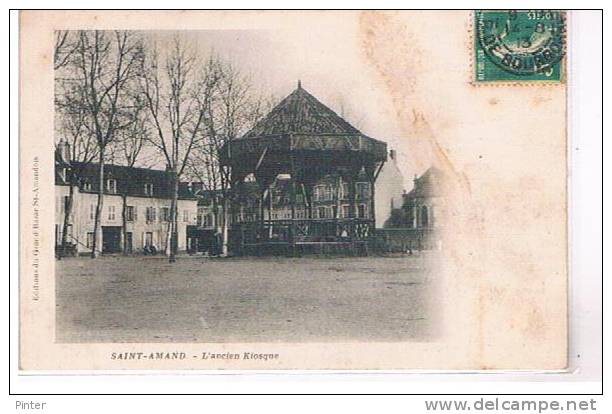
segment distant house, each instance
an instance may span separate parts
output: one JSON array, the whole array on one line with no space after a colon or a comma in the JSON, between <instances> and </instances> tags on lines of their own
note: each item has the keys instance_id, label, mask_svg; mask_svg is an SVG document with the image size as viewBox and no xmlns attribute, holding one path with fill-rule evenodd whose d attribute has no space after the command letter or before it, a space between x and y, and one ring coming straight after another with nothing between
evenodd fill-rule
<instances>
[{"instance_id":1,"label":"distant house","mask_svg":"<svg viewBox=\"0 0 612 414\"><path fill-rule=\"evenodd\" d=\"M442 171L435 167L431 167L419 177L414 177L414 186L412 190L404 195L404 200L402 208L404 212L404 224L406 228L425 229L433 229L441 227L443 223L439 220L443 208L445 199L443 182L444 178Z\"/></svg>"},{"instance_id":2,"label":"distant house","mask_svg":"<svg viewBox=\"0 0 612 414\"><path fill-rule=\"evenodd\" d=\"M167 247L172 193L171 177L169 171L105 164L103 181L104 201L100 224L102 228L102 244L99 249L104 253L114 253L123 251L124 243L128 252L140 252L146 246L153 246L159 251L164 251ZM67 160L61 148L55 162L55 187L56 197L55 220L55 246L61 245L65 211L69 195L71 181L75 184L73 203L67 233L67 242L75 245L78 253L86 253L91 251L94 238L94 224L99 184L98 165L93 163L86 164ZM179 188L178 213L178 250L185 250L189 249L188 230L196 225L197 213L197 200L186 183L180 183ZM127 233L123 234L123 213L125 199L125 217ZM75 180L70 180L70 174L78 174Z\"/></svg>"},{"instance_id":3,"label":"distant house","mask_svg":"<svg viewBox=\"0 0 612 414\"><path fill-rule=\"evenodd\" d=\"M412 250L416 250L441 249L441 230L444 226L445 206L446 199L445 194L445 180L443 172L435 167L431 167L420 176L414 178L414 185L411 191L403 195L403 203L401 207L393 210L385 227L390 231L385 235L396 244L400 244L405 247Z\"/></svg>"},{"instance_id":4,"label":"distant house","mask_svg":"<svg viewBox=\"0 0 612 414\"><path fill-rule=\"evenodd\" d=\"M397 158L397 154L395 150L390 150L388 159L383 165L376 181L375 203L376 207L375 215L377 228L388 227L394 210L400 208L403 204L403 199L405 191L403 176L399 168Z\"/></svg>"}]
</instances>

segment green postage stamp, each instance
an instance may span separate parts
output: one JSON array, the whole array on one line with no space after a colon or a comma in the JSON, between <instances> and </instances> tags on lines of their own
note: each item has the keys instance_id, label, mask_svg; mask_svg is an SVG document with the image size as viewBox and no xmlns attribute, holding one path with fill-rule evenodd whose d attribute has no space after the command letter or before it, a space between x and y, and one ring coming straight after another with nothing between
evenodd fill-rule
<instances>
[{"instance_id":1,"label":"green postage stamp","mask_svg":"<svg viewBox=\"0 0 612 414\"><path fill-rule=\"evenodd\" d=\"M560 10L475 10L474 18L475 82L515 81L562 81L564 74L564 67L566 24L565 12Z\"/></svg>"}]
</instances>

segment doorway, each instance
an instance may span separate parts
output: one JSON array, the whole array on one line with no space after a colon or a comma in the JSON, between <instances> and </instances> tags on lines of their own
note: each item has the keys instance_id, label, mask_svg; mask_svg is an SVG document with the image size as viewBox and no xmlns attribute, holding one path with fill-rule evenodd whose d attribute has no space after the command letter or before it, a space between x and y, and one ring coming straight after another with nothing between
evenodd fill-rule
<instances>
[{"instance_id":1,"label":"doorway","mask_svg":"<svg viewBox=\"0 0 612 414\"><path fill-rule=\"evenodd\" d=\"M131 254L133 250L133 233L131 232L127 232L126 234L125 243L126 249L126 253Z\"/></svg>"},{"instance_id":2,"label":"doorway","mask_svg":"<svg viewBox=\"0 0 612 414\"><path fill-rule=\"evenodd\" d=\"M102 226L102 234L103 238L102 247L102 253L116 253L121 252L121 233L122 229L121 226Z\"/></svg>"}]
</instances>

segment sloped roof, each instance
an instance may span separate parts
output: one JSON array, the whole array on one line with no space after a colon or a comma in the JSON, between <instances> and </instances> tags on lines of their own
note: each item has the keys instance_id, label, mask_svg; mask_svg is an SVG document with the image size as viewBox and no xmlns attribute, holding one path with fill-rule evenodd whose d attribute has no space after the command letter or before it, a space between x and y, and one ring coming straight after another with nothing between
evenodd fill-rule
<instances>
[{"instance_id":1,"label":"sloped roof","mask_svg":"<svg viewBox=\"0 0 612 414\"><path fill-rule=\"evenodd\" d=\"M434 166L432 166L424 173L419 177L414 179L414 187L410 192L405 195L405 199L408 200L416 198L427 198L439 196L441 191L441 186L443 185L444 175L440 169Z\"/></svg>"},{"instance_id":2,"label":"sloped roof","mask_svg":"<svg viewBox=\"0 0 612 414\"><path fill-rule=\"evenodd\" d=\"M145 193L144 184L153 184L153 198L172 198L172 184L171 175L168 171L145 168L131 167L109 164L104 164L104 179L116 179L117 194L126 194L130 196L149 197ZM88 183L91 187L90 192L97 192L99 185L98 175L99 167L97 163L73 162L69 163L71 168L78 176L78 180L81 191L84 191L83 187L84 183ZM179 182L179 189L178 196L182 199L196 198L186 182ZM57 180L58 174L58 169L64 168L64 165L56 163L56 184L59 184Z\"/></svg>"},{"instance_id":3,"label":"sloped roof","mask_svg":"<svg viewBox=\"0 0 612 414\"><path fill-rule=\"evenodd\" d=\"M361 134L358 130L309 93L298 84L298 88L279 103L267 116L257 123L253 129L242 137L246 138L286 134L334 134L338 135L349 134Z\"/></svg>"}]
</instances>

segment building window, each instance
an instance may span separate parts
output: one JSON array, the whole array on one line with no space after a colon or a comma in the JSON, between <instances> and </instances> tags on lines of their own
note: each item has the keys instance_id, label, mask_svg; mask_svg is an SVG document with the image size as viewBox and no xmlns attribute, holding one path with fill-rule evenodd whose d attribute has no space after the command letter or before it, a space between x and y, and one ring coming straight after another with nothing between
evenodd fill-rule
<instances>
[{"instance_id":1,"label":"building window","mask_svg":"<svg viewBox=\"0 0 612 414\"><path fill-rule=\"evenodd\" d=\"M183 221L185 222L189 222L189 211L187 210L183 210Z\"/></svg>"},{"instance_id":2,"label":"building window","mask_svg":"<svg viewBox=\"0 0 612 414\"><path fill-rule=\"evenodd\" d=\"M366 216L366 207L364 204L360 204L358 207L358 217L361 218L365 218Z\"/></svg>"},{"instance_id":3,"label":"building window","mask_svg":"<svg viewBox=\"0 0 612 414\"><path fill-rule=\"evenodd\" d=\"M314 190L314 197L315 201L323 201L324 199L324 194L325 190L324 186L316 186Z\"/></svg>"},{"instance_id":4,"label":"building window","mask_svg":"<svg viewBox=\"0 0 612 414\"><path fill-rule=\"evenodd\" d=\"M108 220L112 220L111 221L115 220L116 217L115 212L115 206L111 205L110 205L108 207Z\"/></svg>"},{"instance_id":5,"label":"building window","mask_svg":"<svg viewBox=\"0 0 612 414\"><path fill-rule=\"evenodd\" d=\"M421 227L428 227L429 223L428 210L426 206L423 206L421 209Z\"/></svg>"},{"instance_id":6,"label":"building window","mask_svg":"<svg viewBox=\"0 0 612 414\"><path fill-rule=\"evenodd\" d=\"M407 219L407 224L408 228L413 228L415 227L414 222L414 207L412 206L408 206L406 209L405 207Z\"/></svg>"},{"instance_id":7,"label":"building window","mask_svg":"<svg viewBox=\"0 0 612 414\"><path fill-rule=\"evenodd\" d=\"M331 185L328 185L324 187L325 194L324 192L324 200L326 200L327 201L332 199L332 189Z\"/></svg>"},{"instance_id":8,"label":"building window","mask_svg":"<svg viewBox=\"0 0 612 414\"><path fill-rule=\"evenodd\" d=\"M369 196L369 183L365 183L361 182L362 183L357 183L357 195L359 199L364 200L368 198Z\"/></svg>"},{"instance_id":9,"label":"building window","mask_svg":"<svg viewBox=\"0 0 612 414\"><path fill-rule=\"evenodd\" d=\"M348 199L350 194L349 189L349 185L347 182L343 182L342 185L342 199Z\"/></svg>"},{"instance_id":10,"label":"building window","mask_svg":"<svg viewBox=\"0 0 612 414\"><path fill-rule=\"evenodd\" d=\"M106 182L106 191L109 193L113 193L113 194L117 192L116 189L116 180L114 179L107 179Z\"/></svg>"},{"instance_id":11,"label":"building window","mask_svg":"<svg viewBox=\"0 0 612 414\"><path fill-rule=\"evenodd\" d=\"M90 207L89 216L90 220L94 220L95 218L96 210L96 206L95 204L91 204Z\"/></svg>"},{"instance_id":12,"label":"building window","mask_svg":"<svg viewBox=\"0 0 612 414\"><path fill-rule=\"evenodd\" d=\"M93 232L89 232L87 233L87 237L86 244L87 248L91 248L93 247L94 239L94 234Z\"/></svg>"},{"instance_id":13,"label":"building window","mask_svg":"<svg viewBox=\"0 0 612 414\"><path fill-rule=\"evenodd\" d=\"M153 233L151 232L146 232L145 234L144 245L145 247L149 247L153 245Z\"/></svg>"},{"instance_id":14,"label":"building window","mask_svg":"<svg viewBox=\"0 0 612 414\"><path fill-rule=\"evenodd\" d=\"M131 222L136 221L136 211L134 206L126 206L126 221L127 221Z\"/></svg>"},{"instance_id":15,"label":"building window","mask_svg":"<svg viewBox=\"0 0 612 414\"><path fill-rule=\"evenodd\" d=\"M170 211L168 207L162 207L160 210L160 222L166 222L170 221Z\"/></svg>"},{"instance_id":16,"label":"building window","mask_svg":"<svg viewBox=\"0 0 612 414\"><path fill-rule=\"evenodd\" d=\"M348 205L343 205L342 208L342 217L347 218L351 217L350 216L350 206Z\"/></svg>"},{"instance_id":17,"label":"building window","mask_svg":"<svg viewBox=\"0 0 612 414\"><path fill-rule=\"evenodd\" d=\"M437 208L434 208L436 207L432 205L429 209L429 223L431 227L435 227L437 220Z\"/></svg>"},{"instance_id":18,"label":"building window","mask_svg":"<svg viewBox=\"0 0 612 414\"><path fill-rule=\"evenodd\" d=\"M155 207L146 207L146 219L147 223L151 223L155 221L156 219L156 212Z\"/></svg>"},{"instance_id":19,"label":"building window","mask_svg":"<svg viewBox=\"0 0 612 414\"><path fill-rule=\"evenodd\" d=\"M144 191L145 195L149 196L153 196L153 184L149 183L145 183L147 184L144 184Z\"/></svg>"},{"instance_id":20,"label":"building window","mask_svg":"<svg viewBox=\"0 0 612 414\"><path fill-rule=\"evenodd\" d=\"M324 207L319 207L318 210L318 215L320 219L326 218L326 208Z\"/></svg>"},{"instance_id":21,"label":"building window","mask_svg":"<svg viewBox=\"0 0 612 414\"><path fill-rule=\"evenodd\" d=\"M91 191L91 183L87 181L86 180L83 184L83 191Z\"/></svg>"}]
</instances>

